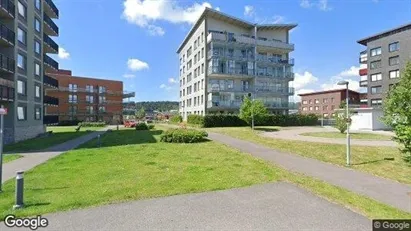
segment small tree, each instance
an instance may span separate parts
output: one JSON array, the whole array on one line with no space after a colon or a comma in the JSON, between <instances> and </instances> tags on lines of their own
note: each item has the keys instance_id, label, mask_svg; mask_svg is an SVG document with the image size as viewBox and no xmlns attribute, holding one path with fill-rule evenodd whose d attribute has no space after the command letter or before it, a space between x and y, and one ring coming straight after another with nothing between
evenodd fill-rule
<instances>
[{"instance_id":1,"label":"small tree","mask_svg":"<svg viewBox=\"0 0 411 231\"><path fill-rule=\"evenodd\" d=\"M264 117L268 115L267 109L264 105L264 103L260 100L256 100L252 101L249 96L244 97L244 98L240 108L240 113L239 117L245 121L250 125L252 124L252 116L254 116L254 123L260 123L264 118Z\"/></svg>"},{"instance_id":2,"label":"small tree","mask_svg":"<svg viewBox=\"0 0 411 231\"><path fill-rule=\"evenodd\" d=\"M394 139L398 142L404 146L400 149L404 155L404 160L411 163L411 87L411 62L408 62L406 67L404 71L402 72L400 80L393 89L389 91L386 99L383 105L384 113L383 119L384 123L393 128L395 135Z\"/></svg>"},{"instance_id":3,"label":"small tree","mask_svg":"<svg viewBox=\"0 0 411 231\"><path fill-rule=\"evenodd\" d=\"M136 113L136 117L139 119L140 119L144 118L146 114L145 111L144 107L141 107L140 110L139 109Z\"/></svg>"},{"instance_id":4,"label":"small tree","mask_svg":"<svg viewBox=\"0 0 411 231\"><path fill-rule=\"evenodd\" d=\"M347 119L351 118L348 116L347 118L347 114L344 110L344 113L338 114L335 117L335 128L336 128L341 132L339 133L344 133L346 132L348 127L347 124Z\"/></svg>"}]
</instances>

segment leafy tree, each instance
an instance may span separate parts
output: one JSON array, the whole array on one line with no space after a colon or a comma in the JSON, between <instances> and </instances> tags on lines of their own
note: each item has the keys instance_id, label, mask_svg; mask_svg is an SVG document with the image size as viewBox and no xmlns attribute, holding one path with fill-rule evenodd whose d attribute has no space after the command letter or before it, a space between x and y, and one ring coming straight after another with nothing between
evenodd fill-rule
<instances>
[{"instance_id":1,"label":"leafy tree","mask_svg":"<svg viewBox=\"0 0 411 231\"><path fill-rule=\"evenodd\" d=\"M346 132L348 127L347 124L347 119L350 118L350 114L347 118L347 114L345 110L344 112L335 116L335 128L336 128L341 132L339 133L344 133Z\"/></svg>"},{"instance_id":2,"label":"leafy tree","mask_svg":"<svg viewBox=\"0 0 411 231\"><path fill-rule=\"evenodd\" d=\"M400 149L404 155L404 160L411 163L411 86L411 62L408 62L406 68L402 73L399 81L394 88L389 91L387 96L383 105L384 113L383 121L389 126L392 127L395 134L395 140L404 146Z\"/></svg>"},{"instance_id":3,"label":"leafy tree","mask_svg":"<svg viewBox=\"0 0 411 231\"><path fill-rule=\"evenodd\" d=\"M240 112L239 117L245 121L250 125L252 124L252 114L254 117L254 123L256 124L262 122L264 118L268 115L267 109L264 105L264 103L260 100L256 100L252 101L249 96L244 97L244 98L240 108Z\"/></svg>"},{"instance_id":4,"label":"leafy tree","mask_svg":"<svg viewBox=\"0 0 411 231\"><path fill-rule=\"evenodd\" d=\"M136 117L140 119L144 118L146 114L145 110L142 106L142 108L136 112Z\"/></svg>"}]
</instances>

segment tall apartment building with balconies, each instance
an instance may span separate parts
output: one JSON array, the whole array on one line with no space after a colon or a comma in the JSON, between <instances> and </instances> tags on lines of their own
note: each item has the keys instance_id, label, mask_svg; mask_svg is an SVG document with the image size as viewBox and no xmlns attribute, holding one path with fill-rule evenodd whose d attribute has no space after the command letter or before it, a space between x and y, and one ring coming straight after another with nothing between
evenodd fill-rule
<instances>
[{"instance_id":1,"label":"tall apartment building with balconies","mask_svg":"<svg viewBox=\"0 0 411 231\"><path fill-rule=\"evenodd\" d=\"M411 23L367 37L356 42L367 47L364 51L361 52L359 61L361 65L360 67L359 74L361 76L360 87L367 87L367 99L363 100L368 104L369 107L378 107L383 104L386 94L399 79L401 73L404 69L408 61L411 61Z\"/></svg>"},{"instance_id":2,"label":"tall apartment building with balconies","mask_svg":"<svg viewBox=\"0 0 411 231\"><path fill-rule=\"evenodd\" d=\"M43 99L44 89L51 82L58 86L57 82L43 78L44 70L51 69L58 69L58 63L44 53L58 53L58 46L49 36L58 36L58 28L50 18L58 18L58 10L51 0L0 0L0 7L0 104L8 110L4 123L4 143L10 143L34 137L45 132Z\"/></svg>"},{"instance_id":3,"label":"tall apartment building with balconies","mask_svg":"<svg viewBox=\"0 0 411 231\"><path fill-rule=\"evenodd\" d=\"M289 57L295 46L289 42L289 32L297 24L280 24L256 25L211 9L206 8L180 46L177 51L180 61L179 75L180 87L180 114L185 120L189 114L197 114L201 115L213 113L238 113L244 95L252 94L252 98L263 101L269 110L274 113L287 114L290 106L289 98L294 94L294 90L290 86L289 82L294 80L293 66L295 61Z\"/></svg>"}]
</instances>

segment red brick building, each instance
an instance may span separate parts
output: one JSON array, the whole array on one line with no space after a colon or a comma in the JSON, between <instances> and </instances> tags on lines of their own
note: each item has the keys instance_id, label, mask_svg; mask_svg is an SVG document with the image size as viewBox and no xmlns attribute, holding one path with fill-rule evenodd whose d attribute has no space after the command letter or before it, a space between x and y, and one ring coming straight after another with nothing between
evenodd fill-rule
<instances>
[{"instance_id":1,"label":"red brick building","mask_svg":"<svg viewBox=\"0 0 411 231\"><path fill-rule=\"evenodd\" d=\"M334 110L339 108L340 104L346 99L346 89L338 89L336 90L332 90L315 92L302 94L298 94L301 98L301 103L299 107L299 112L302 114L316 114L323 117L328 118L334 116ZM358 92L349 90L349 99L350 97L349 103L358 105L360 102L360 93Z\"/></svg>"},{"instance_id":2,"label":"red brick building","mask_svg":"<svg viewBox=\"0 0 411 231\"><path fill-rule=\"evenodd\" d=\"M58 80L58 89L47 89L47 95L50 99L55 101L58 100L58 107L54 106L51 104L46 106L45 110L45 114L59 116L59 121L71 120L92 121L104 121L111 124L115 124L122 121L123 105L123 98L133 97L134 93L127 94L123 92L123 82L121 81L100 79L94 78L73 76L70 70L60 70L57 72L45 74Z\"/></svg>"}]
</instances>

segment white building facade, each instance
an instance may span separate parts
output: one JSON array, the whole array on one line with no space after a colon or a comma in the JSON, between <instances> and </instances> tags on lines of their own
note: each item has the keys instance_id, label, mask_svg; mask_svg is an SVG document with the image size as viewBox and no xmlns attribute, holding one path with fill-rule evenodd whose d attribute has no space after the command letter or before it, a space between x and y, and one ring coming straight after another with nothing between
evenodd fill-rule
<instances>
[{"instance_id":1,"label":"white building facade","mask_svg":"<svg viewBox=\"0 0 411 231\"><path fill-rule=\"evenodd\" d=\"M290 86L290 81L294 80L293 66L295 61L289 57L295 46L289 42L289 32L297 24L283 24L255 25L217 11L207 8L190 31L178 49L179 61L180 103L179 112L185 121L189 114L203 115L217 113L238 113L243 97L251 94L253 99L262 100L267 107L272 113L287 114L289 109L294 105L289 100L295 91Z\"/></svg>"}]
</instances>

